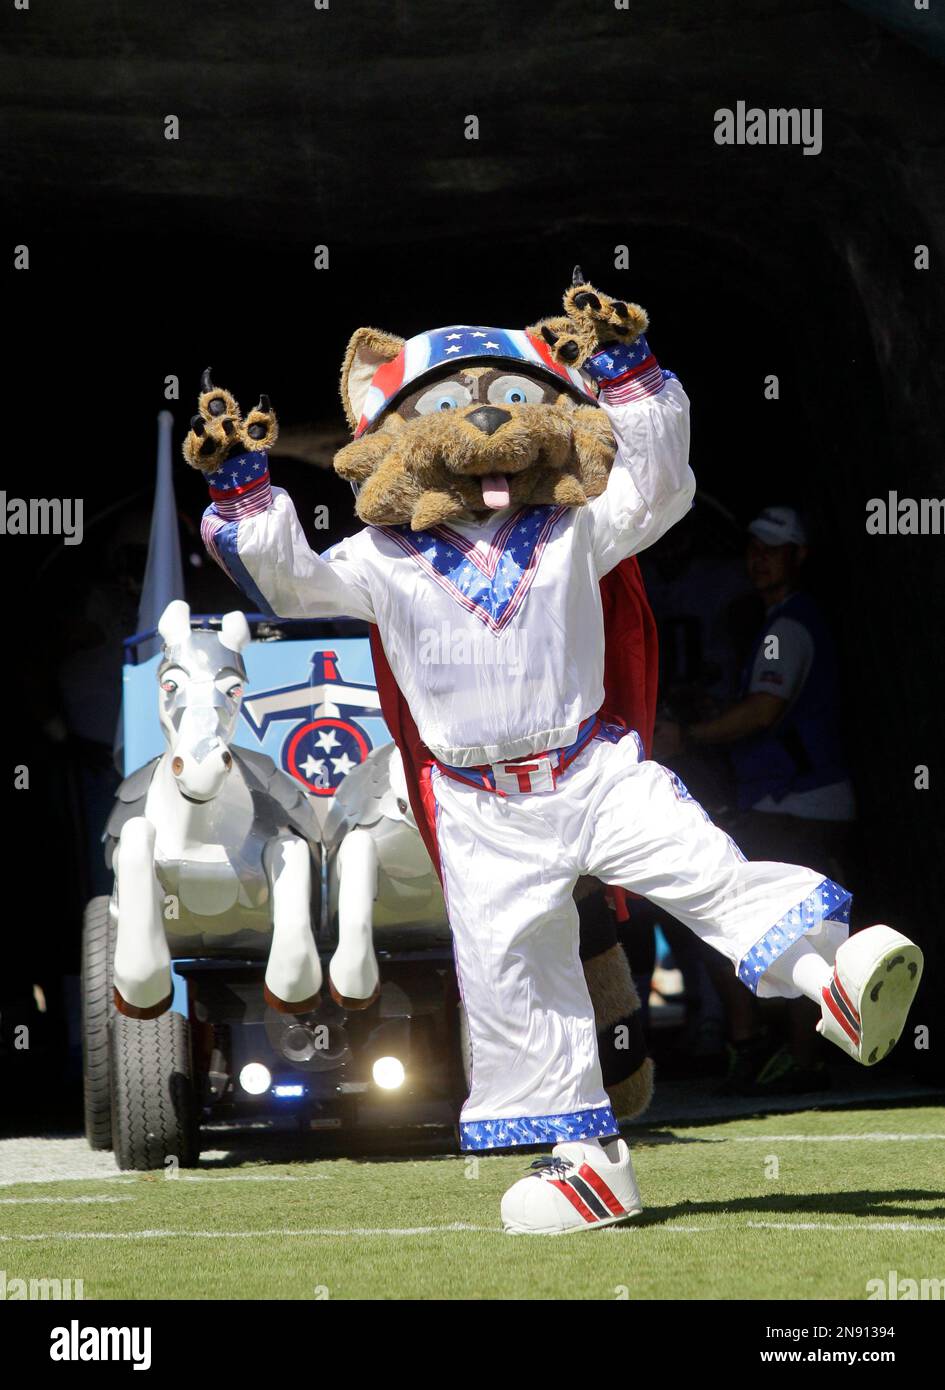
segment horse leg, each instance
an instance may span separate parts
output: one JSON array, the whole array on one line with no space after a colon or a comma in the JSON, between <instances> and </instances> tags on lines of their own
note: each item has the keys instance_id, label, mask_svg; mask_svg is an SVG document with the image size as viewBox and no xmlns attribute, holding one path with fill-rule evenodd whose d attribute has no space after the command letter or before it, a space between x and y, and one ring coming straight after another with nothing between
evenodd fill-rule
<instances>
[{"instance_id":1,"label":"horse leg","mask_svg":"<svg viewBox=\"0 0 945 1390\"><path fill-rule=\"evenodd\" d=\"M168 1009L172 1001L171 962L162 914L163 898L154 865L155 828L145 817L134 817L123 825L116 853L118 920L114 961L114 1003L120 1012L134 1018L154 1018Z\"/></svg>"},{"instance_id":2,"label":"horse leg","mask_svg":"<svg viewBox=\"0 0 945 1390\"><path fill-rule=\"evenodd\" d=\"M309 846L301 839L288 833L271 839L266 846L264 860L271 887L273 933L265 977L264 997L270 1006L281 1012L293 1014L309 1011L317 1005L322 981L322 972L311 925L311 866Z\"/></svg>"},{"instance_id":3,"label":"horse leg","mask_svg":"<svg viewBox=\"0 0 945 1390\"><path fill-rule=\"evenodd\" d=\"M373 947L373 904L377 894L377 852L373 838L367 830L358 828L349 832L343 840L337 855L337 870L339 877L338 920L338 946L328 967L329 987L336 1002L350 1009L367 1008L379 994L379 970Z\"/></svg>"}]
</instances>

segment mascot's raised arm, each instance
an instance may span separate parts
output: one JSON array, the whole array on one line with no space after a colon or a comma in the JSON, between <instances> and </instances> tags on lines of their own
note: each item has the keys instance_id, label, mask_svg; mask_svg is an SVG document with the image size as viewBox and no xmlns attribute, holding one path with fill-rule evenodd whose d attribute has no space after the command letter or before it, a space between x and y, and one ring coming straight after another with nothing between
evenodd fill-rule
<instances>
[{"instance_id":1,"label":"mascot's raised arm","mask_svg":"<svg viewBox=\"0 0 945 1390\"><path fill-rule=\"evenodd\" d=\"M243 419L233 397L206 378L184 456L206 473L212 499L202 529L209 550L260 610L288 617L350 615L372 622L374 659L384 714L403 755L411 804L443 884L469 1030L472 1080L459 1131L467 1150L551 1143L553 1152L505 1193L501 1217L510 1233L558 1233L623 1221L641 1210L632 1164L603 1083L593 1007L579 958L575 884L582 875L646 896L727 957L743 982L761 996L809 996L821 1005L823 1034L867 1065L885 1056L901 1032L922 966L919 949L888 927L873 927L848 940L850 893L809 868L747 860L670 772L645 756L653 716L652 624L633 557L654 542L689 509L696 485L689 463L689 403L677 378L660 367L647 344L645 312L592 288L577 271L559 314L524 330L453 324L405 340L367 327L354 333L344 360L341 393L355 440L339 452L334 466L358 488L356 508L366 527L321 556L310 551L288 495L270 484L267 456L277 429L267 398Z\"/></svg>"}]
</instances>

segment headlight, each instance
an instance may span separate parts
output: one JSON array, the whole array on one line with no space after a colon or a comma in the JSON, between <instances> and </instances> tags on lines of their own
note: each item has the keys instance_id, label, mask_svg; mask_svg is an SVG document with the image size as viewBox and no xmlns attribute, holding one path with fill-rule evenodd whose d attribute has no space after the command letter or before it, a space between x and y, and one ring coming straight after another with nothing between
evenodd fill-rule
<instances>
[{"instance_id":1,"label":"headlight","mask_svg":"<svg viewBox=\"0 0 945 1390\"><path fill-rule=\"evenodd\" d=\"M260 1063L249 1063L243 1067L239 1075L239 1082L244 1091L252 1095L261 1095L269 1090L271 1083L271 1074L266 1066Z\"/></svg>"},{"instance_id":2,"label":"headlight","mask_svg":"<svg viewBox=\"0 0 945 1390\"><path fill-rule=\"evenodd\" d=\"M397 1057L387 1056L376 1059L372 1067L372 1076L375 1083L380 1089L391 1090L399 1088L405 1081L405 1070L403 1065Z\"/></svg>"}]
</instances>

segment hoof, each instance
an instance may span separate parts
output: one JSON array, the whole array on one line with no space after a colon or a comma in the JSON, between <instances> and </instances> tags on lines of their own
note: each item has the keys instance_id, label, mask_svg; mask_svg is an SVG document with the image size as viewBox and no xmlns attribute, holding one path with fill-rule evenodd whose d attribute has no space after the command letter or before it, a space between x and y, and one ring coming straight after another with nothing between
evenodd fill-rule
<instances>
[{"instance_id":1,"label":"hoof","mask_svg":"<svg viewBox=\"0 0 945 1390\"><path fill-rule=\"evenodd\" d=\"M282 1000L272 992L266 983L263 992L264 1000L271 1008L280 1013L290 1015L302 1014L316 1009L321 1001L321 991L316 991L316 993L305 1000L294 1002Z\"/></svg>"},{"instance_id":2,"label":"hoof","mask_svg":"<svg viewBox=\"0 0 945 1390\"><path fill-rule=\"evenodd\" d=\"M329 971L328 980L330 993L334 1002L344 1009L354 1011L365 1010L373 1005L380 996L380 986L379 982L369 998L363 999L352 998L342 995L336 988Z\"/></svg>"},{"instance_id":3,"label":"hoof","mask_svg":"<svg viewBox=\"0 0 945 1390\"><path fill-rule=\"evenodd\" d=\"M156 1018L164 1013L170 1008L173 998L173 991L157 1004L145 1008L141 1008L130 1003L124 999L116 987L113 991L113 997L116 1010L126 1017L143 1020Z\"/></svg>"}]
</instances>

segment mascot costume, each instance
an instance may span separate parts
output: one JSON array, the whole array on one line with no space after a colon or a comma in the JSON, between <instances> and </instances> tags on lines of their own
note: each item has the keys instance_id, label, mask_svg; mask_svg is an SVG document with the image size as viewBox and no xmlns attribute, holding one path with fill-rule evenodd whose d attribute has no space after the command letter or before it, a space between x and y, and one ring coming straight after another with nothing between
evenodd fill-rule
<instances>
[{"instance_id":1,"label":"mascot costume","mask_svg":"<svg viewBox=\"0 0 945 1390\"><path fill-rule=\"evenodd\" d=\"M633 556L659 539L689 509L696 485L689 463L689 402L677 378L657 364L647 344L644 310L596 291L576 270L560 314L523 331L457 324L404 339L367 327L353 334L344 360L340 393L355 438L335 458L336 471L355 485L363 529L320 556L308 546L289 496L269 483L268 456L277 428L267 397L243 419L234 398L207 377L183 452L207 476L212 500L202 526L206 546L258 610L286 617L355 616L373 624L373 651L385 716L403 755L413 810L443 884L471 1042L472 1082L460 1123L462 1146L471 1151L554 1145L502 1199L502 1221L508 1233L553 1234L612 1225L642 1210L631 1161L603 1083L593 1008L580 960L575 884L582 875L646 896L728 958L743 983L762 997L807 995L821 1006L820 1032L865 1065L877 1062L896 1044L919 980L922 958L918 948L887 926L848 935L851 894L805 866L748 861L670 771L647 758L644 744L653 716L652 624Z\"/></svg>"}]
</instances>

